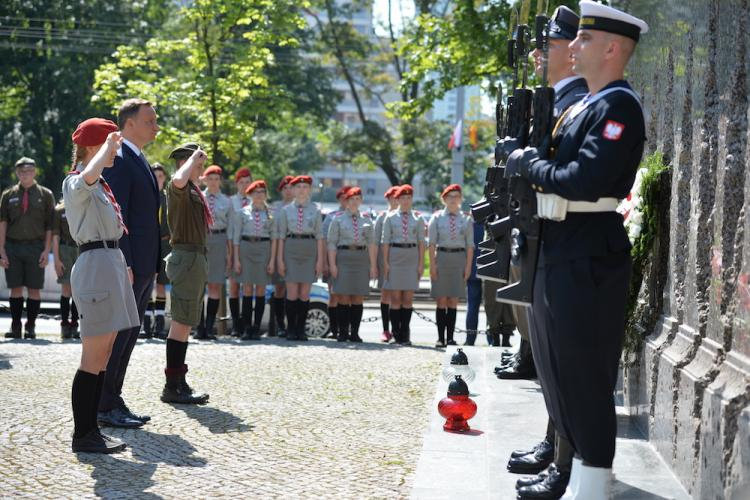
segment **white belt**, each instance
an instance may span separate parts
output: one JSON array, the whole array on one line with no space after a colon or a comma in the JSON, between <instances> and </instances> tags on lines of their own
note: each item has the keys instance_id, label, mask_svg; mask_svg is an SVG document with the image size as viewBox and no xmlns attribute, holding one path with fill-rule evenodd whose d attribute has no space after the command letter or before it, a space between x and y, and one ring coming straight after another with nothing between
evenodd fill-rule
<instances>
[{"instance_id":1,"label":"white belt","mask_svg":"<svg viewBox=\"0 0 750 500\"><path fill-rule=\"evenodd\" d=\"M536 193L537 203L537 211L540 218L556 221L564 221L568 212L604 212L615 211L619 203L618 198L600 198L595 202L575 201L571 201L554 194L548 194Z\"/></svg>"}]
</instances>

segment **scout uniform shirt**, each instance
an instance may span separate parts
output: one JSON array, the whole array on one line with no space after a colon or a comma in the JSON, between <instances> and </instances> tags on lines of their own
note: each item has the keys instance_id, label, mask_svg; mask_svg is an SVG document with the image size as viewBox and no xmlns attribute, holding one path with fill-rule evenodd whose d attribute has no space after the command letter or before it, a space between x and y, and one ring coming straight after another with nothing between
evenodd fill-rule
<instances>
[{"instance_id":1,"label":"scout uniform shirt","mask_svg":"<svg viewBox=\"0 0 750 500\"><path fill-rule=\"evenodd\" d=\"M433 214L428 225L428 239L429 245L435 245L439 248L448 248L453 249L460 248L467 249L473 247L473 224L470 218L461 213L460 211L454 214L450 213L447 208L438 211Z\"/></svg>"},{"instance_id":2,"label":"scout uniform shirt","mask_svg":"<svg viewBox=\"0 0 750 500\"><path fill-rule=\"evenodd\" d=\"M204 205L202 195L198 188L190 180L183 189L176 188L171 180L167 189L168 208L167 213L171 238L170 243L173 247L180 244L191 244L206 247L207 213L208 207Z\"/></svg>"},{"instance_id":3,"label":"scout uniform shirt","mask_svg":"<svg viewBox=\"0 0 750 500\"><path fill-rule=\"evenodd\" d=\"M234 194L229 197L231 203L232 209L232 214L237 214L244 208L251 205L252 201L248 195L243 194L239 193ZM234 224L230 223L227 229L227 236L229 240L233 241L233 230Z\"/></svg>"},{"instance_id":4,"label":"scout uniform shirt","mask_svg":"<svg viewBox=\"0 0 750 500\"><path fill-rule=\"evenodd\" d=\"M383 224L383 232L381 240L381 244L417 244L424 241L425 233L425 227L424 222L417 212L413 210L406 212L402 212L397 209L387 214Z\"/></svg>"},{"instance_id":5,"label":"scout uniform shirt","mask_svg":"<svg viewBox=\"0 0 750 500\"><path fill-rule=\"evenodd\" d=\"M346 210L341 210L343 209L339 208L327 214L323 220L322 227L322 231L325 239L326 239L329 231L330 226L335 217L341 214L346 212Z\"/></svg>"},{"instance_id":6,"label":"scout uniform shirt","mask_svg":"<svg viewBox=\"0 0 750 500\"><path fill-rule=\"evenodd\" d=\"M281 208L279 219L278 234L278 239L285 239L288 234L293 234L312 235L317 239L323 239L321 214L316 205L309 201L301 205L295 201Z\"/></svg>"},{"instance_id":7,"label":"scout uniform shirt","mask_svg":"<svg viewBox=\"0 0 750 500\"><path fill-rule=\"evenodd\" d=\"M88 185L81 174L70 174L63 180L63 194L68 224L71 237L79 245L90 242L119 240L125 228L120 210L108 185L102 176L92 185Z\"/></svg>"},{"instance_id":8,"label":"scout uniform shirt","mask_svg":"<svg viewBox=\"0 0 750 500\"><path fill-rule=\"evenodd\" d=\"M66 211L64 205L57 205L54 210L54 218L52 232L60 238L60 245L77 246L71 235L67 219Z\"/></svg>"},{"instance_id":9,"label":"scout uniform shirt","mask_svg":"<svg viewBox=\"0 0 750 500\"><path fill-rule=\"evenodd\" d=\"M19 183L4 191L0 197L0 221L7 222L6 236L7 240L25 241L44 240L46 236L46 231L51 231L53 226L55 200L52 192L48 189L35 183L26 190Z\"/></svg>"},{"instance_id":10,"label":"scout uniform shirt","mask_svg":"<svg viewBox=\"0 0 750 500\"><path fill-rule=\"evenodd\" d=\"M340 246L346 246L365 247L369 245L375 244L375 233L373 224L370 218L364 216L359 212L353 214L347 210L340 213L333 218L327 235L328 249L335 250Z\"/></svg>"},{"instance_id":11,"label":"scout uniform shirt","mask_svg":"<svg viewBox=\"0 0 750 500\"><path fill-rule=\"evenodd\" d=\"M276 223L269 209L264 208L260 209L254 208L251 204L235 214L233 218L233 243L238 246L243 237L277 239L276 230Z\"/></svg>"},{"instance_id":12,"label":"scout uniform shirt","mask_svg":"<svg viewBox=\"0 0 750 500\"><path fill-rule=\"evenodd\" d=\"M383 225L386 217L390 212L390 210L385 210L376 217L374 228L375 240L379 245L382 239Z\"/></svg>"},{"instance_id":13,"label":"scout uniform shirt","mask_svg":"<svg viewBox=\"0 0 750 500\"><path fill-rule=\"evenodd\" d=\"M203 192L209 209L212 215L213 223L210 228L211 231L219 231L223 230L228 231L233 217L233 204L229 197L222 193L210 194L206 188Z\"/></svg>"}]
</instances>

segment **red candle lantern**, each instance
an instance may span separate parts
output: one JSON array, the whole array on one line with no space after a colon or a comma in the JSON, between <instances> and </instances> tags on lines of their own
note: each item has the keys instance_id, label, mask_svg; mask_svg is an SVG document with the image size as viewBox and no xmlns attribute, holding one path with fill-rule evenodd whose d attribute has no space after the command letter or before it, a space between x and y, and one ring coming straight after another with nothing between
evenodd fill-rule
<instances>
[{"instance_id":1,"label":"red candle lantern","mask_svg":"<svg viewBox=\"0 0 750 500\"><path fill-rule=\"evenodd\" d=\"M469 396L469 389L466 383L460 375L456 375L454 380L449 384L447 396L440 401L438 405L438 411L446 420L443 429L449 432L465 432L471 430L467 421L475 416L477 409L477 405Z\"/></svg>"}]
</instances>

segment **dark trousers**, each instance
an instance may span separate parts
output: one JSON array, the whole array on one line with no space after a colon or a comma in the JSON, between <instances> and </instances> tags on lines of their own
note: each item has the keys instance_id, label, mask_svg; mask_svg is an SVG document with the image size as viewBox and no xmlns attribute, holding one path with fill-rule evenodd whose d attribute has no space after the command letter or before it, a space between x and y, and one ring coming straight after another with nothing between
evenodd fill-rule
<instances>
[{"instance_id":1,"label":"dark trousers","mask_svg":"<svg viewBox=\"0 0 750 500\"><path fill-rule=\"evenodd\" d=\"M482 299L482 282L478 279L471 279L467 281L467 304L466 327L467 330L478 330L478 323L480 307Z\"/></svg>"},{"instance_id":2,"label":"dark trousers","mask_svg":"<svg viewBox=\"0 0 750 500\"><path fill-rule=\"evenodd\" d=\"M626 301L631 271L631 260L628 252L598 257L588 257L552 264L548 263L538 269L535 281L533 316L534 328L531 337L534 358L548 411L559 434L566 439L588 465L599 467L611 468L615 452L616 424L614 394L624 334Z\"/></svg>"},{"instance_id":3,"label":"dark trousers","mask_svg":"<svg viewBox=\"0 0 750 500\"><path fill-rule=\"evenodd\" d=\"M106 370L106 375L99 407L99 411L109 411L124 404L121 394L128 364L134 347L137 341L140 326L131 329L121 330L117 334ZM134 275L133 289L137 306L139 318L142 323L146 308L151 296L154 280L154 275L145 276Z\"/></svg>"}]
</instances>

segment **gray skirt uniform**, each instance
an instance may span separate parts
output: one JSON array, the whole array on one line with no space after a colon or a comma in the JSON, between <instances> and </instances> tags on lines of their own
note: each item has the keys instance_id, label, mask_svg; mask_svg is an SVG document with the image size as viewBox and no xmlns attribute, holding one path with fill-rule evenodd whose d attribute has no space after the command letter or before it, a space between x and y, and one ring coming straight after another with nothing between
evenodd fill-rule
<instances>
[{"instance_id":1,"label":"gray skirt uniform","mask_svg":"<svg viewBox=\"0 0 750 500\"><path fill-rule=\"evenodd\" d=\"M238 281L244 284L263 285L270 283L271 277L266 271L271 252L271 241L243 241L240 242L240 252L241 272Z\"/></svg>"},{"instance_id":2,"label":"gray skirt uniform","mask_svg":"<svg viewBox=\"0 0 750 500\"><path fill-rule=\"evenodd\" d=\"M225 231L224 233L213 234L209 233L207 236L208 284L220 284L225 282L226 277L226 268L227 262L226 258L227 250L227 235Z\"/></svg>"},{"instance_id":3,"label":"gray skirt uniform","mask_svg":"<svg viewBox=\"0 0 750 500\"><path fill-rule=\"evenodd\" d=\"M334 294L365 296L369 295L369 273L370 269L369 260L369 254L367 249L361 250L355 250L341 249L336 251L336 265L338 269L338 275L336 279L331 278L332 282L332 290Z\"/></svg>"},{"instance_id":4,"label":"gray skirt uniform","mask_svg":"<svg viewBox=\"0 0 750 500\"><path fill-rule=\"evenodd\" d=\"M466 283L463 279L463 275L466 262L466 252L442 252L438 250L436 253L436 262L431 264L436 266L438 273L438 279L431 281L431 290L430 294L432 298L445 297L451 297L466 298Z\"/></svg>"},{"instance_id":5,"label":"gray skirt uniform","mask_svg":"<svg viewBox=\"0 0 750 500\"><path fill-rule=\"evenodd\" d=\"M284 243L284 263L286 268L285 279L286 283L312 283L316 281L315 267L317 252L317 239L309 239L287 238Z\"/></svg>"},{"instance_id":6,"label":"gray skirt uniform","mask_svg":"<svg viewBox=\"0 0 750 500\"><path fill-rule=\"evenodd\" d=\"M419 255L419 250L417 246L410 248L389 247L389 273L382 287L387 290L418 290L419 286L419 278L417 270Z\"/></svg>"},{"instance_id":7,"label":"gray skirt uniform","mask_svg":"<svg viewBox=\"0 0 750 500\"><path fill-rule=\"evenodd\" d=\"M125 259L120 249L109 249L101 248L81 253L73 266L71 277L72 295L79 311L80 321L80 333L82 337L95 336L136 327L140 325L139 317L132 286L129 281Z\"/></svg>"},{"instance_id":8,"label":"gray skirt uniform","mask_svg":"<svg viewBox=\"0 0 750 500\"><path fill-rule=\"evenodd\" d=\"M377 288L379 289L383 289L385 280L384 277L384 261L382 249L381 245L378 245L377 258L377 271L378 269Z\"/></svg>"}]
</instances>

